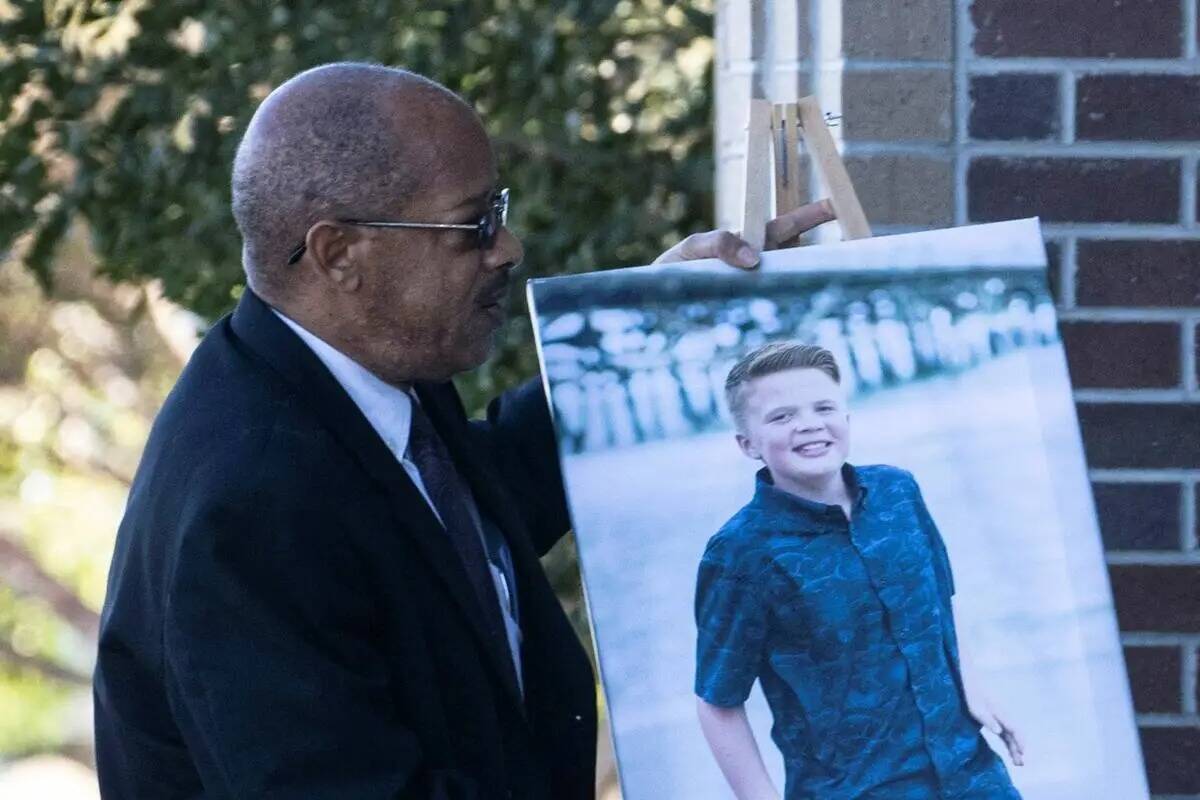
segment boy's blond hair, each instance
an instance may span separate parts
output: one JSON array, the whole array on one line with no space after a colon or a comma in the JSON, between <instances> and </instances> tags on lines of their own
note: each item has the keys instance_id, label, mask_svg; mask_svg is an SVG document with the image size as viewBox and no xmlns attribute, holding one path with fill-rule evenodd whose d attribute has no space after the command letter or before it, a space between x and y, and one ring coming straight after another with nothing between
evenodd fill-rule
<instances>
[{"instance_id":1,"label":"boy's blond hair","mask_svg":"<svg viewBox=\"0 0 1200 800\"><path fill-rule=\"evenodd\" d=\"M743 430L748 385L753 379L793 369L816 369L822 371L835 382L840 384L840 372L835 359L831 352L821 347L793 341L781 341L763 345L747 353L732 367L725 381L725 394L731 414L738 429Z\"/></svg>"}]
</instances>

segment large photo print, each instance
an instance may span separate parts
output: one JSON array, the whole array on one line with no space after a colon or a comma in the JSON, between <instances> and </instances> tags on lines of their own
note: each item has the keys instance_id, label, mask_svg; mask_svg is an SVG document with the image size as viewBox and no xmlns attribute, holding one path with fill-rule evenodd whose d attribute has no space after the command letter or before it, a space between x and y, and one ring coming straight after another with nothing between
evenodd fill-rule
<instances>
[{"instance_id":1,"label":"large photo print","mask_svg":"<svg viewBox=\"0 0 1200 800\"><path fill-rule=\"evenodd\" d=\"M767 253L758 272L740 273L712 262L533 281L529 290L547 392L551 399L624 798L769 796L772 786L785 798L1145 798L1147 791L1101 547L1037 222L1026 220Z\"/></svg>"}]
</instances>

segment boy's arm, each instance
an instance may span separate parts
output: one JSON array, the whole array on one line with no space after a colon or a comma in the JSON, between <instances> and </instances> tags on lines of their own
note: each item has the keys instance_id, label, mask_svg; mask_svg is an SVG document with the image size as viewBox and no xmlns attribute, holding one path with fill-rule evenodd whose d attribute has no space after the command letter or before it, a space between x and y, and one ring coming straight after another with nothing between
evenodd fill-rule
<instances>
[{"instance_id":1,"label":"boy's arm","mask_svg":"<svg viewBox=\"0 0 1200 800\"><path fill-rule=\"evenodd\" d=\"M756 742L745 715L744 706L762 662L767 631L764 581L749 574L747 564L754 564L743 552L730 549L725 542L710 543L700 564L696 592L697 653L695 690L701 727L717 762L739 800L778 800L778 795L767 774Z\"/></svg>"},{"instance_id":2,"label":"boy's arm","mask_svg":"<svg viewBox=\"0 0 1200 800\"><path fill-rule=\"evenodd\" d=\"M710 748L726 779L738 800L779 800L780 796L768 774L743 705L728 708L713 705L697 697L697 709L701 727Z\"/></svg>"}]
</instances>

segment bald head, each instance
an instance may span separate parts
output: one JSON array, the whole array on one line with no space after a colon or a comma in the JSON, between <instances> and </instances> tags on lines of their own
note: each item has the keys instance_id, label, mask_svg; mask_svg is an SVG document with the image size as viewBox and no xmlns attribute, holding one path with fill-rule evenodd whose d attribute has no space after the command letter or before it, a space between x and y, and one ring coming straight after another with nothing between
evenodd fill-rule
<instances>
[{"instance_id":1,"label":"bald head","mask_svg":"<svg viewBox=\"0 0 1200 800\"><path fill-rule=\"evenodd\" d=\"M339 63L318 67L297 75L276 89L258 108L239 147L231 176L233 213L243 238L243 264L249 284L265 298L281 298L290 293L294 270L286 264L289 253L302 243L306 232L317 220L343 217L397 219L409 201L436 178L440 163L459 154L444 153L446 141L462 141L462 137L444 136L448 129L478 129L478 138L487 141L474 111L444 86L404 70L361 63Z\"/></svg>"}]
</instances>

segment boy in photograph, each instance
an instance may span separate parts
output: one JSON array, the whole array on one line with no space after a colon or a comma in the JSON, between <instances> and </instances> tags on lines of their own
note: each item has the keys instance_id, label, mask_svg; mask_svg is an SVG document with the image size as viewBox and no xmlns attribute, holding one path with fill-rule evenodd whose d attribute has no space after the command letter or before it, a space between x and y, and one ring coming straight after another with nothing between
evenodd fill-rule
<instances>
[{"instance_id":1,"label":"boy in photograph","mask_svg":"<svg viewBox=\"0 0 1200 800\"><path fill-rule=\"evenodd\" d=\"M767 773L743 707L754 681L759 680L773 715L772 737L785 758L787 800L917 800L953 798L1020 800L1005 767L981 735L982 724L1001 737L1015 765L1023 764L1022 746L1015 731L982 700L965 659L961 673L952 609L953 579L945 547L911 474L892 466L855 467L847 463L850 434L846 397L833 354L817 346L782 341L758 348L741 359L730 372L725 388L741 452L765 465L757 474L755 495L709 541L700 564L695 602L698 633L696 689L701 726L715 757L739 800L780 797Z\"/></svg>"}]
</instances>

